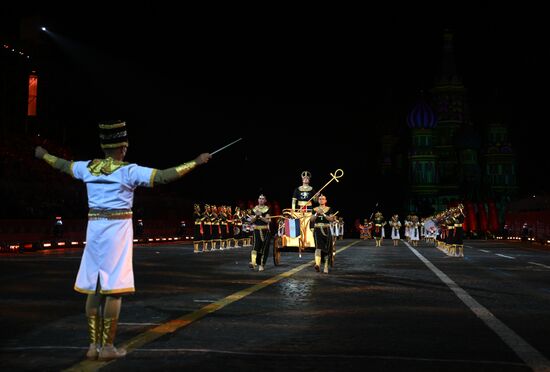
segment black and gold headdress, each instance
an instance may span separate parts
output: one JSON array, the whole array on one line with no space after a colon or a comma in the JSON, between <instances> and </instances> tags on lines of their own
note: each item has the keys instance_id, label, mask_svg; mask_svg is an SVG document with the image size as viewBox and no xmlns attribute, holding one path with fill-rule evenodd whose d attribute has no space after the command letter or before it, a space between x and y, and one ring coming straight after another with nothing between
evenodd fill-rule
<instances>
[{"instance_id":1,"label":"black and gold headdress","mask_svg":"<svg viewBox=\"0 0 550 372\"><path fill-rule=\"evenodd\" d=\"M101 147L104 149L115 148L124 146L128 146L128 138L126 126L126 122L119 120L110 121L99 123L99 134Z\"/></svg>"}]
</instances>

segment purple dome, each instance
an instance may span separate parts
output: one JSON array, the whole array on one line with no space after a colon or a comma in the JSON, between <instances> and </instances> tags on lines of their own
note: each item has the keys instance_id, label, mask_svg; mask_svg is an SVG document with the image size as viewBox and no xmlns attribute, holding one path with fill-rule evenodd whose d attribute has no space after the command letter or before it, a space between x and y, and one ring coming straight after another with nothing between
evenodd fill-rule
<instances>
[{"instance_id":1,"label":"purple dome","mask_svg":"<svg viewBox=\"0 0 550 372\"><path fill-rule=\"evenodd\" d=\"M437 119L435 114L432 108L424 101L420 101L419 103L412 108L408 115L407 120L407 124L409 128L414 129L432 129L436 127L437 123Z\"/></svg>"}]
</instances>

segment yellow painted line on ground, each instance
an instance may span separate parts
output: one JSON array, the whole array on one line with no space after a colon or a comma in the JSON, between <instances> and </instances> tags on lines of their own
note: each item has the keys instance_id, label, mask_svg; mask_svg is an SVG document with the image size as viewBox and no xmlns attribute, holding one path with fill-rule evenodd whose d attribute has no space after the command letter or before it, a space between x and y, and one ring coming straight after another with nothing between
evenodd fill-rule
<instances>
[{"instance_id":1,"label":"yellow painted line on ground","mask_svg":"<svg viewBox=\"0 0 550 372\"><path fill-rule=\"evenodd\" d=\"M211 313L221 309L226 306L268 286L293 275L306 268L312 267L313 260L266 280L240 291L234 293L216 302L209 304L194 312L186 314L178 318L169 321L140 334L119 346L126 349L128 354L136 349L161 337L169 333L172 333L202 318ZM96 371L105 366L117 360L105 361L97 361L83 360L64 371ZM337 255L360 241L355 241L335 251Z\"/></svg>"}]
</instances>

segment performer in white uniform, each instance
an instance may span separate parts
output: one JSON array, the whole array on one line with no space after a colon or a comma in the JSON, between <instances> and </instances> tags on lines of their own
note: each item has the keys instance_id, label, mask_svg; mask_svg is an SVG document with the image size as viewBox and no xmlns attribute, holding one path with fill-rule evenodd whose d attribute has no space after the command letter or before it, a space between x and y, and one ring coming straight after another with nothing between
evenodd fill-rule
<instances>
[{"instance_id":1,"label":"performer in white uniform","mask_svg":"<svg viewBox=\"0 0 550 372\"><path fill-rule=\"evenodd\" d=\"M43 148L39 146L35 149L35 156L46 161L50 165L86 183L89 209L86 243L74 289L79 292L87 294L86 308L90 345L86 356L91 359L108 360L125 356L126 350L114 348L113 343L117 327L121 304L121 295L134 292L134 279L132 263L133 241L132 210L134 191L138 186L152 187L156 184L164 184L180 178L198 165L206 163L212 157L207 153L201 154L194 160L172 168L160 170L123 162L128 146L126 123L120 120L99 124L101 146L107 158L72 162L51 155Z\"/></svg>"},{"instance_id":2,"label":"performer in white uniform","mask_svg":"<svg viewBox=\"0 0 550 372\"><path fill-rule=\"evenodd\" d=\"M399 221L399 217L396 213L395 215L393 215L390 222L391 229L391 236L393 243L394 246L398 246L400 238L400 234L401 222Z\"/></svg>"}]
</instances>

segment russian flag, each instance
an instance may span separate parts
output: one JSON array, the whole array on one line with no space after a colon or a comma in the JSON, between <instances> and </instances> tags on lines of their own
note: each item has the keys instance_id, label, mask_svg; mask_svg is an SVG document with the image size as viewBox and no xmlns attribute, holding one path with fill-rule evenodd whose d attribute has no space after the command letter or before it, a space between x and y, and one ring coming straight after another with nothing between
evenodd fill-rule
<instances>
[{"instance_id":1,"label":"russian flag","mask_svg":"<svg viewBox=\"0 0 550 372\"><path fill-rule=\"evenodd\" d=\"M300 236L300 220L298 219L285 219L285 229L286 235L292 238L296 238L296 237Z\"/></svg>"}]
</instances>

